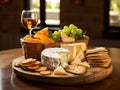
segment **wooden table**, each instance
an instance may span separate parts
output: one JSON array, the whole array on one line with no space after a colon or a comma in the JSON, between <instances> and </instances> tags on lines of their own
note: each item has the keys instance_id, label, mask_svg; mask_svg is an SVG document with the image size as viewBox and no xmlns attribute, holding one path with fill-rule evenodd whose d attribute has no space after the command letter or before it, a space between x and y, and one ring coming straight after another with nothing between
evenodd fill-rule
<instances>
[{"instance_id":1,"label":"wooden table","mask_svg":"<svg viewBox=\"0 0 120 90\"><path fill-rule=\"evenodd\" d=\"M120 88L120 83L119 85L120 81L120 48L108 48L109 50L112 61L113 67L113 71L112 75L111 75L107 78L103 80L96 83L84 85L70 85L66 86L62 85L56 85L37 82L35 82L23 79L16 77L16 75L12 72L12 68L11 66L12 62L14 59L23 55L22 50L21 48L17 49L14 49L10 50L0 51L0 90L27 90L25 89L30 90L81 90L79 89L84 90L89 90L87 89L92 90L119 90Z\"/></svg>"}]
</instances>

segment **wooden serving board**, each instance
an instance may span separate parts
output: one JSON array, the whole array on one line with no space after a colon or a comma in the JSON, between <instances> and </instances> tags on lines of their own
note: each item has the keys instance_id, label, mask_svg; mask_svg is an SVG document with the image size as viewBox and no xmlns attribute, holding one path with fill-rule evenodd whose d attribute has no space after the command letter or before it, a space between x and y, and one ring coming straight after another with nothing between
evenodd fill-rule
<instances>
[{"instance_id":1,"label":"wooden serving board","mask_svg":"<svg viewBox=\"0 0 120 90\"><path fill-rule=\"evenodd\" d=\"M110 75L111 75L112 71L113 71L113 67L112 64L108 67L107 68L97 67L92 67L89 69L87 69L87 73L83 75L76 75L72 74L66 75L50 75L46 76L40 75L41 74L36 72L26 71L24 70L19 67L15 67L15 65L14 65L16 61L23 59L24 59L24 56L20 56L22 57L19 57L14 60L13 60L12 64L12 68L14 72L16 75L16 76L26 79L36 81L47 83L55 84L64 85L74 85L85 84L94 83L102 80L106 78Z\"/></svg>"}]
</instances>

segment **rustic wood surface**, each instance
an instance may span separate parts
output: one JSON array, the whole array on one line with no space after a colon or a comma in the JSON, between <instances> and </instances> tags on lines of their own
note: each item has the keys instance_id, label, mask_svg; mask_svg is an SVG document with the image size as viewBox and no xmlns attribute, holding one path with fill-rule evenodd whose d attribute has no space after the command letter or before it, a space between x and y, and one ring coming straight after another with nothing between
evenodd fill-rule
<instances>
[{"instance_id":1,"label":"rustic wood surface","mask_svg":"<svg viewBox=\"0 0 120 90\"><path fill-rule=\"evenodd\" d=\"M108 77L98 82L92 84L80 85L62 85L46 84L46 83L30 81L28 80L16 77L17 76L13 73L12 68L12 61L17 58L23 55L22 49L21 48L19 49L14 49L10 50L0 51L0 90L27 90L25 89L32 90L81 90L79 89L84 90L89 90L87 89L94 90L119 90L120 88L119 81L120 83L120 48L108 48L110 53L111 58L112 60L113 70L112 74ZM63 81L62 83L64 83ZM72 80L71 81L72 83Z\"/></svg>"}]
</instances>

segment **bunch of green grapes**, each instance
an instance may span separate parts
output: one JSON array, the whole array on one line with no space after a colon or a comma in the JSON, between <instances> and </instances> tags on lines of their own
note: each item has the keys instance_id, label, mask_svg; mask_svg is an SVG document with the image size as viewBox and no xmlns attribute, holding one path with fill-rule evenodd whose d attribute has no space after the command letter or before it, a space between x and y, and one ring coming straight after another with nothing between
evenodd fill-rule
<instances>
[{"instance_id":1,"label":"bunch of green grapes","mask_svg":"<svg viewBox=\"0 0 120 90\"><path fill-rule=\"evenodd\" d=\"M67 36L72 37L76 38L75 39L75 40L79 40L85 38L86 37L85 32L82 32L84 31L73 24L68 25L70 26L64 26L63 29L57 30L59 31L54 31L54 33L50 33L49 36L54 40L56 41L54 42L58 42L61 41L61 32L64 32Z\"/></svg>"},{"instance_id":2,"label":"bunch of green grapes","mask_svg":"<svg viewBox=\"0 0 120 90\"><path fill-rule=\"evenodd\" d=\"M49 37L51 38L56 42L60 42L61 40L61 34L62 30L57 30L59 31L54 31L54 33L51 32L53 31L49 31Z\"/></svg>"}]
</instances>

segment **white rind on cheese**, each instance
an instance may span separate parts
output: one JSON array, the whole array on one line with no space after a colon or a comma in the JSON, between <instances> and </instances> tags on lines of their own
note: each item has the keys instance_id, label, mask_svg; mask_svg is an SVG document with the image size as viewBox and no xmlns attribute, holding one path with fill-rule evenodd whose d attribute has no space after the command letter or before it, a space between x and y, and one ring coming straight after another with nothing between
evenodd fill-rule
<instances>
[{"instance_id":1,"label":"white rind on cheese","mask_svg":"<svg viewBox=\"0 0 120 90\"><path fill-rule=\"evenodd\" d=\"M48 49L44 49L41 53L41 63L47 67L51 69L54 69L60 65L64 67L68 65L68 61L70 61L66 59L69 59L69 50L62 48L46 48Z\"/></svg>"}]
</instances>

